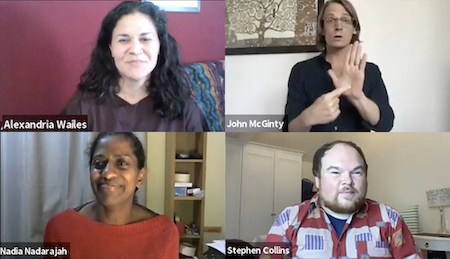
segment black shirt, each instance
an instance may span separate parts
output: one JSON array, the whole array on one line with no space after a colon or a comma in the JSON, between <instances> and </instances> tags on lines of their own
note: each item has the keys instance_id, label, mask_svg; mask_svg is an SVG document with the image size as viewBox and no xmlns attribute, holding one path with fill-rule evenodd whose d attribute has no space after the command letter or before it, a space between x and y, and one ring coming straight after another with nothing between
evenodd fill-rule
<instances>
[{"instance_id":1,"label":"black shirt","mask_svg":"<svg viewBox=\"0 0 450 259\"><path fill-rule=\"evenodd\" d=\"M371 125L362 118L355 106L344 96L340 96L340 107L341 113L336 120L328 124L315 125L311 127L311 131L322 132L341 131L341 132L364 131L381 131L388 132L393 128L394 114L389 102L385 85L381 77L381 73L377 65L367 62L365 72L365 77L363 87L364 94L371 100L376 103L380 110L380 121L374 126ZM297 63L293 68L289 77L287 103L285 108L284 127L283 131L287 131L288 123L299 115L307 108L312 105L314 101L322 95L335 89L331 79L327 72L331 68L331 64L325 60L325 54L323 54L308 60Z\"/></svg>"}]
</instances>

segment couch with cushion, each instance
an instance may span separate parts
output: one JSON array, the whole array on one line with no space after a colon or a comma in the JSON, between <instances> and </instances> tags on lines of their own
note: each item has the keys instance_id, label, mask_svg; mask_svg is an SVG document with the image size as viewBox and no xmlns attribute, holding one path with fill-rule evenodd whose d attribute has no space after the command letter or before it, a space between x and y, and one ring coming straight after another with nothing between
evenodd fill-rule
<instances>
[{"instance_id":1,"label":"couch with cushion","mask_svg":"<svg viewBox=\"0 0 450 259\"><path fill-rule=\"evenodd\" d=\"M184 66L187 73L193 97L197 102L204 114L209 127L211 131L224 131L225 112L224 101L225 92L224 85L225 76L224 65L224 60L217 61L212 61L192 63Z\"/></svg>"}]
</instances>

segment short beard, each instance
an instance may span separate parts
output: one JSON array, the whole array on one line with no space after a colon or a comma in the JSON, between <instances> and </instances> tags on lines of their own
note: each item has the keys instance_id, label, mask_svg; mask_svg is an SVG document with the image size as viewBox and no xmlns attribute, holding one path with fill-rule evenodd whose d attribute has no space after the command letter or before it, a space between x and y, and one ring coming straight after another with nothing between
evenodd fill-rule
<instances>
[{"instance_id":1,"label":"short beard","mask_svg":"<svg viewBox=\"0 0 450 259\"><path fill-rule=\"evenodd\" d=\"M339 194L336 195L333 200L328 200L323 197L320 191L320 189L318 193L321 204L329 209L334 212L339 213L344 213L346 214L355 212L359 210L364 204L367 191L367 181L366 183L362 193L357 192L357 190L353 189L355 192L357 196L355 201L351 204L347 205L343 205L339 203L338 196Z\"/></svg>"}]
</instances>

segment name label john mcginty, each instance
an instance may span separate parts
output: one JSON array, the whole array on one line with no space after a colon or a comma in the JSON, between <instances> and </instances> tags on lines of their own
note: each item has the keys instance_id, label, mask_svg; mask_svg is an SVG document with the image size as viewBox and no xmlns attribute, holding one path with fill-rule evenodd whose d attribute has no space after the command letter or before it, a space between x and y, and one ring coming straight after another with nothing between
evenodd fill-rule
<instances>
[{"instance_id":1,"label":"name label john mcginty","mask_svg":"<svg viewBox=\"0 0 450 259\"><path fill-rule=\"evenodd\" d=\"M281 130L285 122L276 120L273 121L268 119L260 120L253 120L243 121L236 119L238 120L229 120L227 125L225 126L228 128L276 128L280 130Z\"/></svg>"}]
</instances>

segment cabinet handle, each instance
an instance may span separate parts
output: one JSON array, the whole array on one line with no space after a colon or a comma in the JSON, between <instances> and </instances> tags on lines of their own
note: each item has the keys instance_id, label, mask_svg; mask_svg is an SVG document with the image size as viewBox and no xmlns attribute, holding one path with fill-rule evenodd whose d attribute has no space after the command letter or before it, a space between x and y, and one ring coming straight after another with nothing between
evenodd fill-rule
<instances>
[{"instance_id":1,"label":"cabinet handle","mask_svg":"<svg viewBox=\"0 0 450 259\"><path fill-rule=\"evenodd\" d=\"M425 242L425 247L428 248L429 246L428 241L426 244Z\"/></svg>"},{"instance_id":2,"label":"cabinet handle","mask_svg":"<svg viewBox=\"0 0 450 259\"><path fill-rule=\"evenodd\" d=\"M272 213L271 216L276 216L276 214L274 213Z\"/></svg>"}]
</instances>

